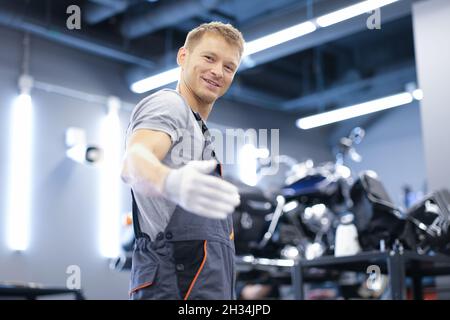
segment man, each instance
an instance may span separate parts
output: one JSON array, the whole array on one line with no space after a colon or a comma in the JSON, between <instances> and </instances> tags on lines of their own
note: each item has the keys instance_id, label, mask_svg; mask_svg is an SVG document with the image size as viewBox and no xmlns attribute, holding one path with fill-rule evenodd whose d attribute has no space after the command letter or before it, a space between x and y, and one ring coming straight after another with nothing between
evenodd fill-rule
<instances>
[{"instance_id":1,"label":"man","mask_svg":"<svg viewBox=\"0 0 450 320\"><path fill-rule=\"evenodd\" d=\"M127 147L122 170L122 179L132 187L134 223L136 238L132 264L130 299L231 299L235 297L234 288L235 277L233 231L231 214L240 201L237 187L221 179L221 167L216 160L209 133L205 123L216 100L227 91L239 66L244 46L242 34L229 24L212 22L199 26L188 33L184 46L178 50L177 62L181 69L177 90L163 89L143 99L134 109L127 132Z\"/></svg>"}]
</instances>

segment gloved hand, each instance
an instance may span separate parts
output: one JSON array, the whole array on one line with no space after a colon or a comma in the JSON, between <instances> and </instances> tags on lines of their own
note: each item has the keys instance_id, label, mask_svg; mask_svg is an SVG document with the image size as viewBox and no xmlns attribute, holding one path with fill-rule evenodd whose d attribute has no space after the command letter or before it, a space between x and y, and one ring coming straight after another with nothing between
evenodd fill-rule
<instances>
[{"instance_id":1,"label":"gloved hand","mask_svg":"<svg viewBox=\"0 0 450 320\"><path fill-rule=\"evenodd\" d=\"M163 193L166 197L179 205L186 210L204 217L216 219L224 219L230 214L234 212L235 207L239 205L240 201L238 190L234 185L217 177L209 175L217 165L217 161L213 160L207 161L190 161L184 166L178 169L172 169L167 176L165 181Z\"/></svg>"}]
</instances>

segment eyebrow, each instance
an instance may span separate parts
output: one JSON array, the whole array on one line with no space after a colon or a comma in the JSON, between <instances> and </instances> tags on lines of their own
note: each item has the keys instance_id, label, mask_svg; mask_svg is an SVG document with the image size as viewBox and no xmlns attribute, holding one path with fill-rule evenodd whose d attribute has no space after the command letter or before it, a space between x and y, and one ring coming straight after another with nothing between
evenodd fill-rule
<instances>
[{"instance_id":1,"label":"eyebrow","mask_svg":"<svg viewBox=\"0 0 450 320\"><path fill-rule=\"evenodd\" d=\"M212 56L217 57L217 54L213 53L215 52L207 51L202 51L201 54L207 54ZM225 62L228 64L230 64L235 68L237 68L237 66L234 62L230 61Z\"/></svg>"}]
</instances>

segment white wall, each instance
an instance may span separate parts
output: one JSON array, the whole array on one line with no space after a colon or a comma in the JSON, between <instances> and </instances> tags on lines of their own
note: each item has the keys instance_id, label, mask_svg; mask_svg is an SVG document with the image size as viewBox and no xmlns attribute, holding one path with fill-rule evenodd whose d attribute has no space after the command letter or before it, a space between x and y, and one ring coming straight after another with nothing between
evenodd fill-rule
<instances>
[{"instance_id":1,"label":"white wall","mask_svg":"<svg viewBox=\"0 0 450 320\"><path fill-rule=\"evenodd\" d=\"M362 155L363 159L360 163L349 162L351 168L357 173L363 170L373 170L378 173L381 180L385 186L393 201L399 205L403 205L403 200L402 187L407 184L412 187L413 191L422 191L426 183L426 177L420 115L420 106L416 103L396 108L386 112L381 119L366 130L366 135L363 141L356 148L358 152Z\"/></svg>"},{"instance_id":2,"label":"white wall","mask_svg":"<svg viewBox=\"0 0 450 320\"><path fill-rule=\"evenodd\" d=\"M431 0L416 2L413 7L413 19L416 62L418 74L419 85L424 92L424 98L422 102L422 122L426 167L430 190L435 190L441 188L450 188L450 145L449 141L450 133L449 121L450 117L450 92L449 87L450 63L450 43L449 39L450 31L450 2L446 0ZM443 277L437 281L441 287L450 288L450 277ZM450 299L450 290L439 295L440 299Z\"/></svg>"},{"instance_id":3,"label":"white wall","mask_svg":"<svg viewBox=\"0 0 450 320\"><path fill-rule=\"evenodd\" d=\"M424 92L424 98L422 102L422 121L424 141L426 156L426 165L430 188L435 189L445 187L450 189L450 145L448 141L450 134L449 120L450 116L450 93L449 86L450 64L450 2L446 0L431 0L429 1L421 1L413 5L413 20L416 60L419 84Z\"/></svg>"},{"instance_id":4,"label":"white wall","mask_svg":"<svg viewBox=\"0 0 450 320\"><path fill-rule=\"evenodd\" d=\"M78 265L81 269L81 284L88 299L127 299L129 274L108 270L108 260L100 256L98 242L99 216L98 212L99 182L97 169L77 164L65 158L64 132L68 126L79 126L86 130L89 142L99 142L99 120L106 114L103 106L37 90L32 92L35 115L33 167L33 191L30 245L28 250L21 253L11 252L6 246L5 235L7 195L9 138L10 123L9 119L11 103L17 92L17 81L20 71L22 52L22 33L0 28L0 37L2 41L0 53L0 243L0 281L30 281L52 286L65 286L67 277L66 270L68 265ZM44 81L102 95L117 94L128 99L132 97L123 90L121 80L122 66L97 58L31 37L31 59L30 72L37 80ZM121 115L123 127L128 120L128 112ZM129 203L123 203L122 211L129 210ZM123 188L124 200L129 190Z\"/></svg>"}]
</instances>

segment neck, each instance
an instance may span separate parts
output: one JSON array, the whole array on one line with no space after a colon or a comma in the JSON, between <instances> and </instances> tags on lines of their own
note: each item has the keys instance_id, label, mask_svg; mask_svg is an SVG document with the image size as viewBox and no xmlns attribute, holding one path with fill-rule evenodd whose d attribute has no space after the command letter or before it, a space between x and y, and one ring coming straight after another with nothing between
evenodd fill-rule
<instances>
[{"instance_id":1,"label":"neck","mask_svg":"<svg viewBox=\"0 0 450 320\"><path fill-rule=\"evenodd\" d=\"M213 103L206 103L199 97L180 79L177 86L177 90L186 101L191 109L195 112L199 113L202 119L202 120L206 121L213 107Z\"/></svg>"}]
</instances>

